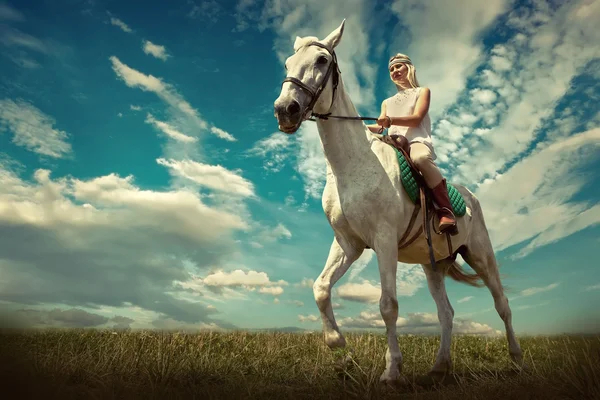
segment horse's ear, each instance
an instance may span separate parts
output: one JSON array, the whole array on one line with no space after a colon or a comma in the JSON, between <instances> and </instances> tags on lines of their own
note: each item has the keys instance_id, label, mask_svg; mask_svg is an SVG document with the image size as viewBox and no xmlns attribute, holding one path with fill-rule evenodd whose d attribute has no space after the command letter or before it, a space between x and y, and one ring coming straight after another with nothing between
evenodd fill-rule
<instances>
[{"instance_id":1,"label":"horse's ear","mask_svg":"<svg viewBox=\"0 0 600 400\"><path fill-rule=\"evenodd\" d=\"M297 52L301 46L302 46L303 42L302 38L298 36L296 36L294 44L294 52Z\"/></svg>"},{"instance_id":2,"label":"horse's ear","mask_svg":"<svg viewBox=\"0 0 600 400\"><path fill-rule=\"evenodd\" d=\"M323 43L327 45L332 49L334 49L340 42L343 34L346 18L345 20L344 18L339 27L329 34L323 41Z\"/></svg>"}]
</instances>

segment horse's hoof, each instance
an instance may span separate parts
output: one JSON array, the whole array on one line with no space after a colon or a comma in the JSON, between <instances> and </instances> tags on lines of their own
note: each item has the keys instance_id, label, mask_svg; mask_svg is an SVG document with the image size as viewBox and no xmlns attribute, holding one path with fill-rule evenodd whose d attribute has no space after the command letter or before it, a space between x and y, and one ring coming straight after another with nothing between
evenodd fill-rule
<instances>
[{"instance_id":1,"label":"horse's hoof","mask_svg":"<svg viewBox=\"0 0 600 400\"><path fill-rule=\"evenodd\" d=\"M392 387L403 387L408 386L411 384L406 377L398 372L398 373L394 374L390 374L385 371L380 377L380 384Z\"/></svg>"},{"instance_id":2,"label":"horse's hoof","mask_svg":"<svg viewBox=\"0 0 600 400\"><path fill-rule=\"evenodd\" d=\"M346 345L346 341L343 335L340 333L336 331L332 331L325 334L325 342L327 346L331 349L344 348Z\"/></svg>"}]
</instances>

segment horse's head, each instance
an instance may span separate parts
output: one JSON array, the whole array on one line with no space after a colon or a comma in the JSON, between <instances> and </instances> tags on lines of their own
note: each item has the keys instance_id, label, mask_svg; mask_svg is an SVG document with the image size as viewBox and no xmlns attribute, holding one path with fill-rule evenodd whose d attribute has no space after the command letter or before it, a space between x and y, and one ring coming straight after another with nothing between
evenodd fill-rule
<instances>
[{"instance_id":1,"label":"horse's head","mask_svg":"<svg viewBox=\"0 0 600 400\"><path fill-rule=\"evenodd\" d=\"M339 27L332 32L324 40L319 40L315 37L296 37L294 45L294 54L287 58L285 65L287 72L287 76L283 82L281 92L274 104L274 114L278 121L280 131L291 134L296 132L304 120L309 119L312 113L325 114L332 106L339 80L339 72L336 55L334 50L340 41L343 33L345 18Z\"/></svg>"}]
</instances>

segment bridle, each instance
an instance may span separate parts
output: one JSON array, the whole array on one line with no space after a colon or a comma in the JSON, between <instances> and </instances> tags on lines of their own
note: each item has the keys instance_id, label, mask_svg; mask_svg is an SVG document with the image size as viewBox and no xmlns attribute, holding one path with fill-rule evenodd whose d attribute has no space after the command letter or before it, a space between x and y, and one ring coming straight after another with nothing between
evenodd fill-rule
<instances>
[{"instance_id":1,"label":"bridle","mask_svg":"<svg viewBox=\"0 0 600 400\"><path fill-rule=\"evenodd\" d=\"M320 114L313 112L313 108L323 91L330 77L332 76L333 82L333 91L330 109L335 100L336 91L339 83L339 75L341 75L339 68L335 51L330 51L324 44L312 41L305 46L313 45L323 48L332 56L332 62L330 63L326 73L316 90L310 87L295 77L287 77L283 80L282 85L287 82L295 84L306 92L311 96L311 100L298 123L299 126L304 120L316 121L315 119L307 118L308 113L317 118L327 120L328 118L332 118L356 120L377 120L377 118L365 117L332 116L331 113L324 114Z\"/></svg>"},{"instance_id":2,"label":"bridle","mask_svg":"<svg viewBox=\"0 0 600 400\"><path fill-rule=\"evenodd\" d=\"M309 112L315 116L319 116L321 114L315 114L312 110L323 91L331 75L333 74L333 91L331 104L333 105L335 99L335 95L339 81L339 74L341 74L338 67L337 58L335 51L330 51L328 47L318 42L311 42L305 46L310 46L312 45L320 47L326 50L332 57L332 62L330 63L326 73L316 90L310 87L295 77L287 77L283 80L282 85L287 82L289 82L297 85L311 96L311 100L303 114L300 122L304 120Z\"/></svg>"}]
</instances>

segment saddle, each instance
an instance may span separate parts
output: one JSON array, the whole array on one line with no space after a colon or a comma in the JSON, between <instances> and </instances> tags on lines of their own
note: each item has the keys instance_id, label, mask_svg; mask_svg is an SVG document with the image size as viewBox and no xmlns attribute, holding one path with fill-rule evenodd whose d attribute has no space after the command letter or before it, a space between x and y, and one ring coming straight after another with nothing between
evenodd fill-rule
<instances>
[{"instance_id":1,"label":"saddle","mask_svg":"<svg viewBox=\"0 0 600 400\"><path fill-rule=\"evenodd\" d=\"M415 202L415 207L407 229L398 244L398 250L405 248L413 242L425 231L425 236L429 250L430 261L435 271L435 262L431 240L431 225L435 211L431 190L427 185L421 173L410 157L410 145L405 136L399 135L384 135L376 138L393 147L403 155L409 167L416 182L420 202ZM419 229L408 241L407 238L414 225L417 216L420 209L423 209L423 219L422 224ZM455 260L456 254L453 250L449 231L445 233L448 245L449 258ZM435 234L442 234L442 232L438 232L434 227Z\"/></svg>"}]
</instances>

